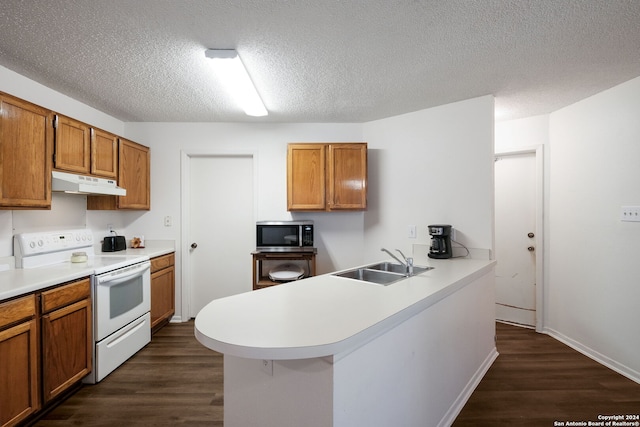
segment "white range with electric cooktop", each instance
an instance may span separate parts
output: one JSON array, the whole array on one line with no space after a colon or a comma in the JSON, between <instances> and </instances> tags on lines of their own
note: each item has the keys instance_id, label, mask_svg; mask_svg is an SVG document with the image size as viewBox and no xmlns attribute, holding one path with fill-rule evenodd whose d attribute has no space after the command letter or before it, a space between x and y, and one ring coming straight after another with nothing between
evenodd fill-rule
<instances>
[{"instance_id":1,"label":"white range with electric cooktop","mask_svg":"<svg viewBox=\"0 0 640 427\"><path fill-rule=\"evenodd\" d=\"M93 370L83 381L87 383L95 383L100 381L148 343L151 339L150 326L150 264L149 257L145 255L95 254L93 236L91 230L85 229L26 233L14 235L14 252L16 268L30 269L49 268L66 264L86 268L91 277L91 286L93 321Z\"/></svg>"}]
</instances>

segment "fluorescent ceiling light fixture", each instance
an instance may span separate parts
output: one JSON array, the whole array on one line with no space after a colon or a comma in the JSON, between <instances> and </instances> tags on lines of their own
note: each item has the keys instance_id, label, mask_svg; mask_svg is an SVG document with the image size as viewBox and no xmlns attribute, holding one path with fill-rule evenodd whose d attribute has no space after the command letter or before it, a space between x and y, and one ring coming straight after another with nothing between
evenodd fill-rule
<instances>
[{"instance_id":1,"label":"fluorescent ceiling light fixture","mask_svg":"<svg viewBox=\"0 0 640 427\"><path fill-rule=\"evenodd\" d=\"M224 84L228 86L230 91L240 104L247 115L254 116L266 116L268 113L239 56L236 50L232 49L209 49L205 51L205 56L212 59L216 72L220 77Z\"/></svg>"}]
</instances>

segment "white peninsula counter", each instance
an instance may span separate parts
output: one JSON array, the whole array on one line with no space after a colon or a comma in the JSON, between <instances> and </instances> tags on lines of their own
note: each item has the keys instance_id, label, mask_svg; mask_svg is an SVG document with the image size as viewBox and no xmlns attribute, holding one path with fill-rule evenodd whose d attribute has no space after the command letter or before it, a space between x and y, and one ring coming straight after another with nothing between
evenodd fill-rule
<instances>
[{"instance_id":1,"label":"white peninsula counter","mask_svg":"<svg viewBox=\"0 0 640 427\"><path fill-rule=\"evenodd\" d=\"M224 426L285 426L362 427L399 425L412 426L449 426L497 355L495 344L494 285L493 260L450 259L428 261L434 270L385 286L339 277L328 274L212 301L200 311L195 320L195 336L202 344L224 354Z\"/></svg>"}]
</instances>

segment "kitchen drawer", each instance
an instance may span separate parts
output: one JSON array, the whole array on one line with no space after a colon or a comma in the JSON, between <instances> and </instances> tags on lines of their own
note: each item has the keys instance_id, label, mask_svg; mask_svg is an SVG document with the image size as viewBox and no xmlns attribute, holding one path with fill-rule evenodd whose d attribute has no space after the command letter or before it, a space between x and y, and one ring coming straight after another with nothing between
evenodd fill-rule
<instances>
[{"instance_id":1,"label":"kitchen drawer","mask_svg":"<svg viewBox=\"0 0 640 427\"><path fill-rule=\"evenodd\" d=\"M35 295L33 294L28 296L2 303L0 303L0 330L6 326L20 321L35 316L36 312Z\"/></svg>"},{"instance_id":2,"label":"kitchen drawer","mask_svg":"<svg viewBox=\"0 0 640 427\"><path fill-rule=\"evenodd\" d=\"M71 283L43 292L41 296L42 312L44 314L52 311L56 309L90 297L90 279L86 278L76 282Z\"/></svg>"},{"instance_id":3,"label":"kitchen drawer","mask_svg":"<svg viewBox=\"0 0 640 427\"><path fill-rule=\"evenodd\" d=\"M174 265L175 261L174 260L174 253L169 254L157 257L151 259L151 274L157 271Z\"/></svg>"}]
</instances>

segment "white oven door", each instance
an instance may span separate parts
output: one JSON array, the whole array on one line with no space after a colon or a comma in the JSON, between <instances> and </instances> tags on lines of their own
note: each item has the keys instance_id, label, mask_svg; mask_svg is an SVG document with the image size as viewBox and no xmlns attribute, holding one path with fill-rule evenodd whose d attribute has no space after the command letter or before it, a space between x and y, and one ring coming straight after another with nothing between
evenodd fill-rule
<instances>
[{"instance_id":1,"label":"white oven door","mask_svg":"<svg viewBox=\"0 0 640 427\"><path fill-rule=\"evenodd\" d=\"M94 284L95 342L100 341L141 316L150 311L150 261L144 262L110 272L94 276Z\"/></svg>"}]
</instances>

